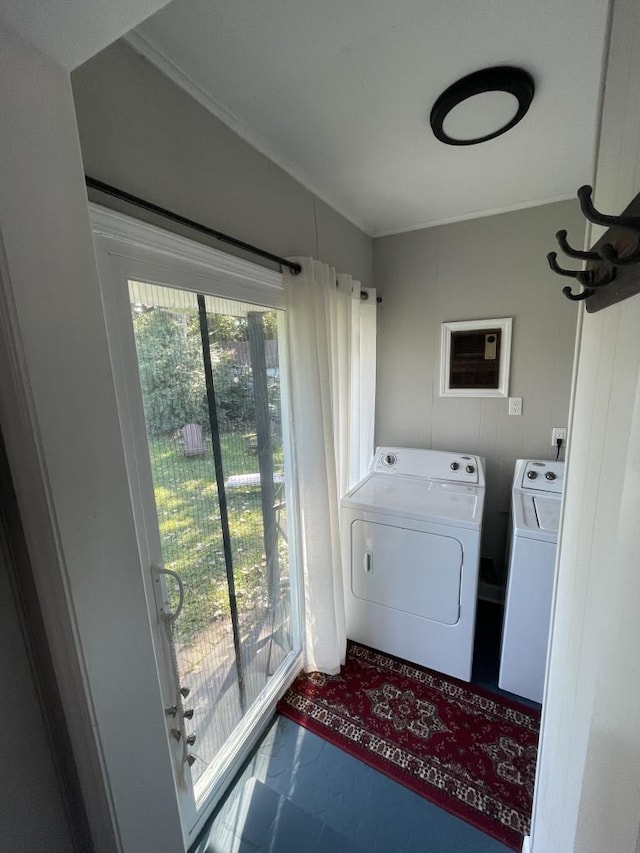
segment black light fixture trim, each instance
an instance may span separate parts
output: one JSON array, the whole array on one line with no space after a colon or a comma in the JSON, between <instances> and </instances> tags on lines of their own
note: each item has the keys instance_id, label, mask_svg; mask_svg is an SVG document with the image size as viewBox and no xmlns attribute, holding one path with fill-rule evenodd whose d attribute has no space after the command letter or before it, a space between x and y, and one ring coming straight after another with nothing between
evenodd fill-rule
<instances>
[{"instance_id":1,"label":"black light fixture trim","mask_svg":"<svg viewBox=\"0 0 640 853\"><path fill-rule=\"evenodd\" d=\"M535 88L533 77L525 70L511 66L497 66L478 71L468 75L454 83L439 96L430 112L430 123L434 134L442 143L458 146L478 144L494 138L506 132L517 124L527 112L534 96ZM451 110L470 97L494 91L511 93L518 101L518 110L510 121L491 133L478 138L466 139L451 138L443 129L444 121Z\"/></svg>"}]
</instances>

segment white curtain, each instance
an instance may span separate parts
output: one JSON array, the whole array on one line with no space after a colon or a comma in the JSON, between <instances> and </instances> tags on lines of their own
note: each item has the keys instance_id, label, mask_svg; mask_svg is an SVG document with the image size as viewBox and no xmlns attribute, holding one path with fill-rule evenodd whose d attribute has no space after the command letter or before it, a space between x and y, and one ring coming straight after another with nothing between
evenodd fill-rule
<instances>
[{"instance_id":1,"label":"white curtain","mask_svg":"<svg viewBox=\"0 0 640 853\"><path fill-rule=\"evenodd\" d=\"M339 501L361 470L361 457L370 457L373 449L373 398L365 406L367 421L363 439L358 426L363 387L361 364L361 309L360 284L346 275L337 276L333 268L312 259L296 258L303 270L297 277L284 272L287 307L289 379L294 459L300 526L300 542L305 600L305 670L336 674L345 660L346 636L339 524ZM372 299L375 330L375 299L374 295ZM370 378L372 369L369 365L365 375ZM369 394L374 396L375 386L369 388ZM357 327L358 339L353 338Z\"/></svg>"}]
</instances>

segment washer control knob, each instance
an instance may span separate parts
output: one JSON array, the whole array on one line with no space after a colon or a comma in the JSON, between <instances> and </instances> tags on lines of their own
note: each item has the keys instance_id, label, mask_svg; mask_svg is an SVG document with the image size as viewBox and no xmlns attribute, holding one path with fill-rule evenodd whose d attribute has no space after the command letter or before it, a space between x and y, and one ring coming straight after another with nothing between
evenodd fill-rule
<instances>
[{"instance_id":1,"label":"washer control knob","mask_svg":"<svg viewBox=\"0 0 640 853\"><path fill-rule=\"evenodd\" d=\"M533 480L537 478L537 472L531 470L527 472L527 477L528 479Z\"/></svg>"},{"instance_id":2,"label":"washer control knob","mask_svg":"<svg viewBox=\"0 0 640 853\"><path fill-rule=\"evenodd\" d=\"M454 471L458 470L459 466L459 463L454 461L450 464L450 468L453 472Z\"/></svg>"},{"instance_id":3,"label":"washer control knob","mask_svg":"<svg viewBox=\"0 0 640 853\"><path fill-rule=\"evenodd\" d=\"M556 474L552 471L547 471L545 475L545 478L550 481L552 481L556 479Z\"/></svg>"},{"instance_id":4,"label":"washer control knob","mask_svg":"<svg viewBox=\"0 0 640 853\"><path fill-rule=\"evenodd\" d=\"M397 457L395 453L388 453L384 455L383 460L384 465L390 467L395 465L397 461Z\"/></svg>"},{"instance_id":5,"label":"washer control knob","mask_svg":"<svg viewBox=\"0 0 640 853\"><path fill-rule=\"evenodd\" d=\"M475 468L473 465L469 464L467 464L465 469L466 473L471 474L472 474L475 472Z\"/></svg>"}]
</instances>

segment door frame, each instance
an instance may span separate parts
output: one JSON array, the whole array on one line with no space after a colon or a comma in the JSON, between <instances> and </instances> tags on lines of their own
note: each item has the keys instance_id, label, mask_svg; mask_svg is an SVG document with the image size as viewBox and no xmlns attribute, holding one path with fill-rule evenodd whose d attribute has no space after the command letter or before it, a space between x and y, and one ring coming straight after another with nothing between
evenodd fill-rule
<instances>
[{"instance_id":1,"label":"door frame","mask_svg":"<svg viewBox=\"0 0 640 853\"><path fill-rule=\"evenodd\" d=\"M155 502L148 500L153 490L135 347L126 280L138 279L228 299L278 309L285 309L285 294L281 274L100 206L91 203L89 207L120 426L130 488L132 509L139 545L150 627L156 650L156 674L164 696L169 696L170 668L164 654L166 639L161 621L152 617L158 608L156 577L150 566L161 562L161 555L147 533L150 517L155 517ZM292 469L292 438L289 428L287 386L286 333L279 337L282 364L281 375L284 453L292 475L285 484L287 505L290 509L289 540L293 649L269 684L268 695L256 701L236 728L215 762L215 772L206 771L195 786L175 785L182 818L182 831L185 847L192 843L213 809L263 733L275 711L276 703L302 669L303 616L304 610L301 577L295 566L301 566L295 474ZM199 792L197 812L193 787Z\"/></svg>"}]
</instances>

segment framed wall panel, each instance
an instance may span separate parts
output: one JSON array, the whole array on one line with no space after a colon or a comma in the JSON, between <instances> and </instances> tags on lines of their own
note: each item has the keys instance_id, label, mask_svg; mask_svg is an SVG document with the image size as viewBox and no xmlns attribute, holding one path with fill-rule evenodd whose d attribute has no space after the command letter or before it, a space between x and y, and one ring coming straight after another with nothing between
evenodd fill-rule
<instances>
[{"instance_id":1,"label":"framed wall panel","mask_svg":"<svg viewBox=\"0 0 640 853\"><path fill-rule=\"evenodd\" d=\"M512 318L499 318L486 320L450 322L442 323L440 379L440 396L465 397L508 397Z\"/></svg>"}]
</instances>

